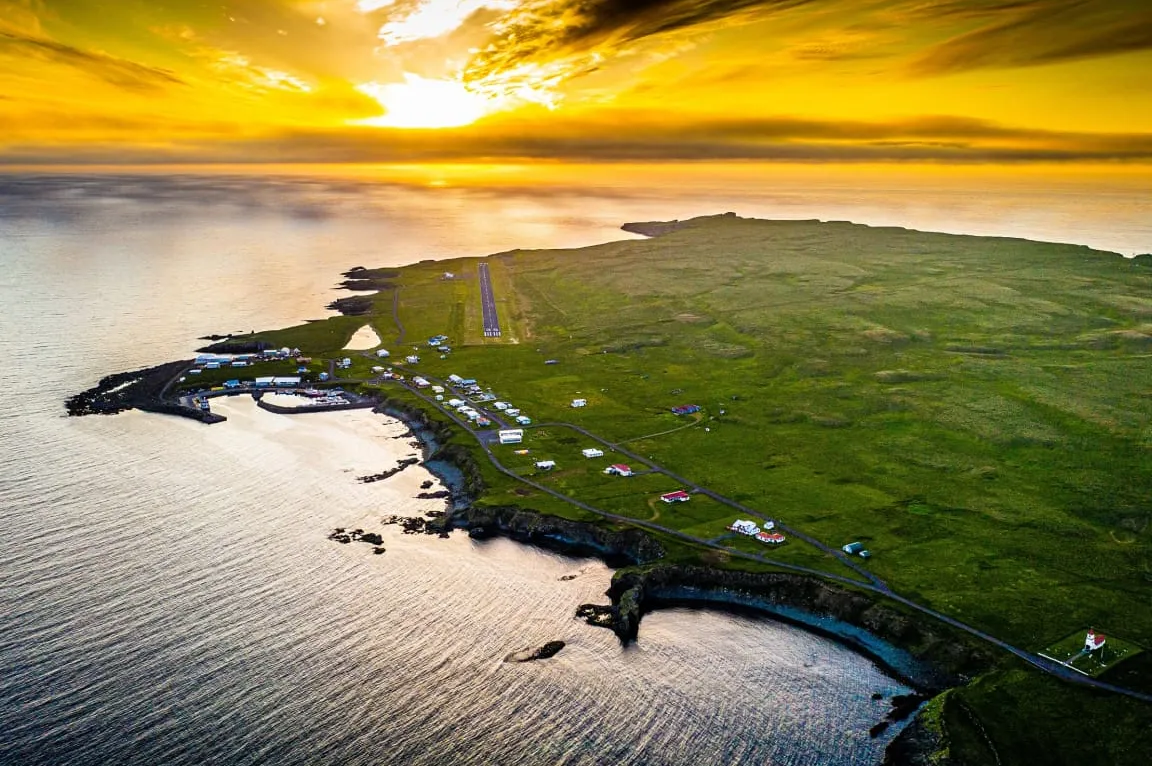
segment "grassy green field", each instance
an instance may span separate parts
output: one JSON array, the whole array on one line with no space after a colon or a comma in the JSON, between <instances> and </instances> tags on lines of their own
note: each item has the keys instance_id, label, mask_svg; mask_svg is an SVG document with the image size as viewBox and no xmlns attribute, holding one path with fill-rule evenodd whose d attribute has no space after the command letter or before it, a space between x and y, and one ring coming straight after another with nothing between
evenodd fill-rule
<instances>
[{"instance_id":1,"label":"grassy green field","mask_svg":"<svg viewBox=\"0 0 1152 766\"><path fill-rule=\"evenodd\" d=\"M382 293L370 318L336 318L268 334L278 344L299 346L314 357L333 356L359 325L371 320L395 356L435 334L446 333L456 351L445 361L423 348L418 369L440 377L453 373L478 378L539 423L571 421L687 477L836 546L859 539L875 554L865 565L899 592L1020 646L1040 647L1093 623L1146 646L1152 637L1152 267L1076 246L924 233L837 223L762 221L720 217L697 220L657 239L624 241L573 251L517 251L489 257L506 337L481 337L476 259L413 265L396 279L406 344L394 347L391 292ZM678 507L653 507L652 496L676 488L661 476L606 477L598 472L613 459L583 460L584 439L560 427L528 430L530 455L507 465L530 476L535 459L556 458L559 469L533 478L606 510L716 537L736 515L702 497ZM982 722L984 734L968 737L972 762L983 762L980 748L1029 753L995 711L1013 705L1040 730L1056 731L1095 696L1016 668L955 693L967 712L942 718ZM486 468L490 491L480 502L517 504L577 519L585 513ZM1152 712L1133 702L1109 698L1110 728L1131 720L1152 726ZM773 555L840 572L817 550L791 541ZM1022 702L1034 685L1048 708L1038 724ZM716 553L674 545L672 556L724 564ZM698 422L668 412L681 403L705 408ZM1091 763L1145 763L1125 756L1093 759ZM736 550L762 550L753 540L733 540ZM582 410L567 406L574 396L589 400ZM1141 659L1104 673L1108 681Z\"/></svg>"},{"instance_id":2,"label":"grassy green field","mask_svg":"<svg viewBox=\"0 0 1152 766\"><path fill-rule=\"evenodd\" d=\"M1079 630L1044 648L1040 653L1044 656L1064 663L1092 677L1099 677L1119 663L1135 657L1143 651L1140 646L1108 634L1104 647L1091 652L1084 652L1086 630Z\"/></svg>"}]
</instances>

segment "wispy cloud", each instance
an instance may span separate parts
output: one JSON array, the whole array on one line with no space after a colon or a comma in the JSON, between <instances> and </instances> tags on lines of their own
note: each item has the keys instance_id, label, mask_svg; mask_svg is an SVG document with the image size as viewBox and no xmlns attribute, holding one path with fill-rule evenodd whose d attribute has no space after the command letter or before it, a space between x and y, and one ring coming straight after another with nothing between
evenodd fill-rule
<instances>
[{"instance_id":1,"label":"wispy cloud","mask_svg":"<svg viewBox=\"0 0 1152 766\"><path fill-rule=\"evenodd\" d=\"M187 139L133 154L110 146L73 147L61 152L59 148L30 145L10 149L0 160L12 163L40 161L53 157L70 162L107 162L118 155L120 161L184 162L189 161L242 162L284 161L317 162L395 162L508 161L554 159L585 162L624 161L767 160L805 162L1047 162L1152 160L1152 134L1062 132L1007 126L967 118L942 116L882 122L819 120L796 118L718 120L672 124L655 122L640 115L623 115L611 131L577 119L549 125L546 131L533 122L515 126L496 124L460 131L401 130L354 128L339 130L294 130L253 138L210 141Z\"/></svg>"},{"instance_id":2,"label":"wispy cloud","mask_svg":"<svg viewBox=\"0 0 1152 766\"><path fill-rule=\"evenodd\" d=\"M1007 68L1032 66L1114 55L1152 49L1152 3L1147 0L1022 0L1018 2L960 2L950 0L912 9L914 17L944 19L950 18L973 19L984 22L982 26L955 36L929 49L913 63L912 70L921 75L935 75L984 68Z\"/></svg>"},{"instance_id":3,"label":"wispy cloud","mask_svg":"<svg viewBox=\"0 0 1152 766\"><path fill-rule=\"evenodd\" d=\"M11 32L0 32L0 57L18 58L24 57L67 66L126 90L141 91L157 90L174 85L186 85L185 81L169 70L147 66L128 60L97 52L85 50L44 38L29 36Z\"/></svg>"}]
</instances>

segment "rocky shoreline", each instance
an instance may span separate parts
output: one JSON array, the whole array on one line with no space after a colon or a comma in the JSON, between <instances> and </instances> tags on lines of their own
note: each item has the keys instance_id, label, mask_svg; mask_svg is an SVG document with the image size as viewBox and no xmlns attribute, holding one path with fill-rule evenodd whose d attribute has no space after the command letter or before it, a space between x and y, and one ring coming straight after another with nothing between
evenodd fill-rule
<instances>
[{"instance_id":1,"label":"rocky shoreline","mask_svg":"<svg viewBox=\"0 0 1152 766\"><path fill-rule=\"evenodd\" d=\"M162 397L169 385L192 364L192 360L182 360L127 372L112 374L101 379L96 386L68 398L64 405L69 416L110 415L132 409L184 417L204 422L216 422L224 418L212 413L186 407Z\"/></svg>"},{"instance_id":2,"label":"rocky shoreline","mask_svg":"<svg viewBox=\"0 0 1152 766\"><path fill-rule=\"evenodd\" d=\"M636 640L643 615L655 609L688 606L762 613L840 642L869 657L889 673L922 693L894 700L888 718L873 729L872 736L881 736L894 722L914 718L887 747L883 765L947 763L945 736L938 726L927 725L920 716L924 702L988 669L996 660L990 649L947 627L906 612L871 595L807 576L779 573L753 573L674 563L660 563L665 553L658 541L638 529L615 530L593 524L572 521L517 507L483 507L473 502L483 494L484 483L470 451L451 442L453 429L429 418L423 410L386 399L376 410L405 422L423 445L424 463L450 490L449 510L441 516L405 526L405 532L445 535L452 529L465 529L474 540L500 536L569 555L597 557L618 570L607 593L609 604L581 604L574 616L590 624L612 629L624 644ZM450 477L432 467L437 462L453 466L459 475Z\"/></svg>"},{"instance_id":3,"label":"rocky shoreline","mask_svg":"<svg viewBox=\"0 0 1152 766\"><path fill-rule=\"evenodd\" d=\"M661 563L666 553L658 541L637 528L615 528L564 519L517 507L476 505L486 486L470 450L453 441L454 429L411 404L382 396L374 411L403 421L420 445L423 465L447 487L448 511L431 514L429 519L385 519L384 524L402 524L406 533L447 535L451 529L465 529L474 540L499 536L570 555L595 557L618 569L606 594L609 604L581 604L575 616L593 625L612 629L624 645L636 640L643 615L655 609L682 606L750 610L826 635L864 653L898 678L921 691L937 694L964 681L992 665L991 651L942 626L914 616L869 595L811 577L780 573L754 573L675 563ZM160 398L170 383L190 362L182 361L104 377L97 386L67 400L69 415L111 414L132 408L196 418L201 414ZM916 718L889 745L884 764L926 763L945 747L939 731ZM363 542L373 545L375 554L385 553L381 538L376 533L339 529L329 536L334 542ZM912 713L924 698L916 697L916 705L904 704L896 721ZM883 734L884 724L872 736Z\"/></svg>"}]
</instances>

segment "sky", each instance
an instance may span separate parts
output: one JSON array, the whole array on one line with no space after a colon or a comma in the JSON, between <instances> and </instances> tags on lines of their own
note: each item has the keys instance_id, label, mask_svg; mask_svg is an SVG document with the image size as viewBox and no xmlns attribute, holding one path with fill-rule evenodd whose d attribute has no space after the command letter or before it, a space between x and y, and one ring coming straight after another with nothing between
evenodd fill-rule
<instances>
[{"instance_id":1,"label":"sky","mask_svg":"<svg viewBox=\"0 0 1152 766\"><path fill-rule=\"evenodd\" d=\"M11 163L608 161L765 160L800 162L1060 163L1152 164L1152 0L0 0L0 162Z\"/></svg>"}]
</instances>

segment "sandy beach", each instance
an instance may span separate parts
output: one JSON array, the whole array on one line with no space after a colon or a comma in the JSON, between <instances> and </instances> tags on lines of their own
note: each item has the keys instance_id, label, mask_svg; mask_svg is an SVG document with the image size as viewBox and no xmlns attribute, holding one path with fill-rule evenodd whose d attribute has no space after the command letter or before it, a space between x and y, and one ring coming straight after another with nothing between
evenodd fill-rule
<instances>
[{"instance_id":1,"label":"sandy beach","mask_svg":"<svg viewBox=\"0 0 1152 766\"><path fill-rule=\"evenodd\" d=\"M356 331L356 332L344 347L344 350L356 351L369 350L380 346L382 342L380 338L373 328L370 325L366 324Z\"/></svg>"}]
</instances>

